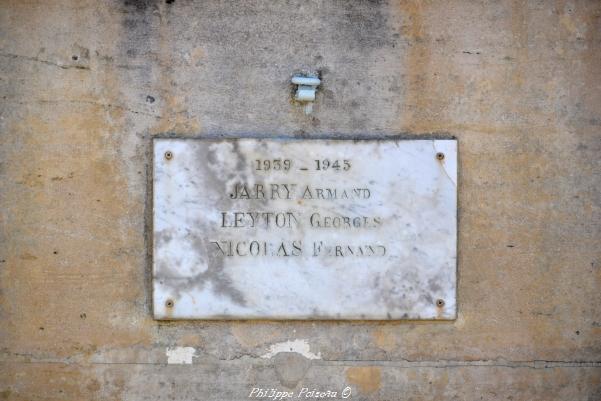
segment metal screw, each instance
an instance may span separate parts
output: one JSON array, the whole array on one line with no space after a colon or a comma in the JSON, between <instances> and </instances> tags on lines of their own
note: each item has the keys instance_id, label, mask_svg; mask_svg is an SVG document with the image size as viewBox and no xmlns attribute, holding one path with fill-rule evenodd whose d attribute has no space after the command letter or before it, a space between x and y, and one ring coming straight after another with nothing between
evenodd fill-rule
<instances>
[{"instance_id":1,"label":"metal screw","mask_svg":"<svg viewBox=\"0 0 601 401\"><path fill-rule=\"evenodd\" d=\"M166 151L164 155L167 160L169 160L173 158L173 153L170 151Z\"/></svg>"},{"instance_id":2,"label":"metal screw","mask_svg":"<svg viewBox=\"0 0 601 401\"><path fill-rule=\"evenodd\" d=\"M442 307L446 304L445 303L443 299L438 299L436 302L436 306L438 307Z\"/></svg>"},{"instance_id":3,"label":"metal screw","mask_svg":"<svg viewBox=\"0 0 601 401\"><path fill-rule=\"evenodd\" d=\"M165 304L166 307L169 308L173 308L174 306L174 301L170 299L168 299Z\"/></svg>"},{"instance_id":4,"label":"metal screw","mask_svg":"<svg viewBox=\"0 0 601 401\"><path fill-rule=\"evenodd\" d=\"M440 152L436 153L436 156L437 160L443 160L445 157L444 153Z\"/></svg>"}]
</instances>

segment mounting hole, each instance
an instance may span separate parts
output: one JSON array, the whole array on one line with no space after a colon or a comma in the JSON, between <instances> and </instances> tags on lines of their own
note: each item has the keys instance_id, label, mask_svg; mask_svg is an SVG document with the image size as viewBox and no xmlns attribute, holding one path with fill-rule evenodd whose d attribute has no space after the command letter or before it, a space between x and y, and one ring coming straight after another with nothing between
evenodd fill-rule
<instances>
[{"instance_id":1,"label":"mounting hole","mask_svg":"<svg viewBox=\"0 0 601 401\"><path fill-rule=\"evenodd\" d=\"M169 299L165 302L165 306L168 308L173 308L174 306L174 301L170 299Z\"/></svg>"},{"instance_id":2,"label":"mounting hole","mask_svg":"<svg viewBox=\"0 0 601 401\"><path fill-rule=\"evenodd\" d=\"M444 153L440 152L436 153L436 159L439 160L443 160L445 157Z\"/></svg>"},{"instance_id":3,"label":"mounting hole","mask_svg":"<svg viewBox=\"0 0 601 401\"><path fill-rule=\"evenodd\" d=\"M166 151L164 155L165 157L165 159L169 160L173 158L173 153L170 151Z\"/></svg>"},{"instance_id":4,"label":"mounting hole","mask_svg":"<svg viewBox=\"0 0 601 401\"><path fill-rule=\"evenodd\" d=\"M436 302L436 306L440 308L444 306L445 304L444 300L442 299L438 299Z\"/></svg>"}]
</instances>

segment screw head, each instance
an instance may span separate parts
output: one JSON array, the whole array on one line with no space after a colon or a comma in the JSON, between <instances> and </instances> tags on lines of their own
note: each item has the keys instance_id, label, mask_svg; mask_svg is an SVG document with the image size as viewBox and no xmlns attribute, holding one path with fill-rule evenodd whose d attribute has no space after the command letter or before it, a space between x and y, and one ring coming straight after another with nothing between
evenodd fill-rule
<instances>
[{"instance_id":1,"label":"screw head","mask_svg":"<svg viewBox=\"0 0 601 401\"><path fill-rule=\"evenodd\" d=\"M436 302L436 306L440 308L444 306L445 304L444 300L442 299L438 299Z\"/></svg>"},{"instance_id":2,"label":"screw head","mask_svg":"<svg viewBox=\"0 0 601 401\"><path fill-rule=\"evenodd\" d=\"M174 306L174 301L172 299L168 299L165 303L165 306L168 308L173 308Z\"/></svg>"},{"instance_id":3,"label":"screw head","mask_svg":"<svg viewBox=\"0 0 601 401\"><path fill-rule=\"evenodd\" d=\"M445 157L444 153L440 152L436 153L436 159L439 160L443 160Z\"/></svg>"},{"instance_id":4,"label":"screw head","mask_svg":"<svg viewBox=\"0 0 601 401\"><path fill-rule=\"evenodd\" d=\"M169 160L173 158L173 153L170 151L166 151L164 155L165 159Z\"/></svg>"}]
</instances>

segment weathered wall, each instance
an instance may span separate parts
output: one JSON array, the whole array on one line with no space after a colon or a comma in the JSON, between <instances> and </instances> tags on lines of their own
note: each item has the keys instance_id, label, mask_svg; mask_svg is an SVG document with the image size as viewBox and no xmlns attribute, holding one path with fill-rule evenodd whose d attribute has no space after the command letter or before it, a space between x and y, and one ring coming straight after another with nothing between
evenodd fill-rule
<instances>
[{"instance_id":1,"label":"weathered wall","mask_svg":"<svg viewBox=\"0 0 601 401\"><path fill-rule=\"evenodd\" d=\"M354 399L387 400L455 399L460 400L601 400L601 39L601 1L244 1L5 1L0 2L0 185L0 399L17 400L243 400L253 387L341 389L351 385ZM460 159L458 320L445 323L395 322L156 322L150 317L149 210L148 192L151 137L167 133L183 136L221 135L369 135L446 133L458 137ZM302 70L320 70L324 81L311 117L290 101L289 77ZM193 347L192 365L172 364L174 347Z\"/></svg>"}]
</instances>

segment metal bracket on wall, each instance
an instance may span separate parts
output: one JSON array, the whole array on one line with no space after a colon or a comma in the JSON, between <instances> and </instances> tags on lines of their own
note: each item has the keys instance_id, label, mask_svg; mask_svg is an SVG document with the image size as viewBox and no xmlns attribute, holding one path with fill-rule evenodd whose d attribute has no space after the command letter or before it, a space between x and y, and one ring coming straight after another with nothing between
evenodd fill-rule
<instances>
[{"instance_id":1,"label":"metal bracket on wall","mask_svg":"<svg viewBox=\"0 0 601 401\"><path fill-rule=\"evenodd\" d=\"M296 75L292 77L292 84L298 85L297 90L295 96L295 100L304 103L305 114L310 114L312 111L312 106L316 96L316 89L321 83L320 79L316 76L311 75L307 76L300 75Z\"/></svg>"}]
</instances>

